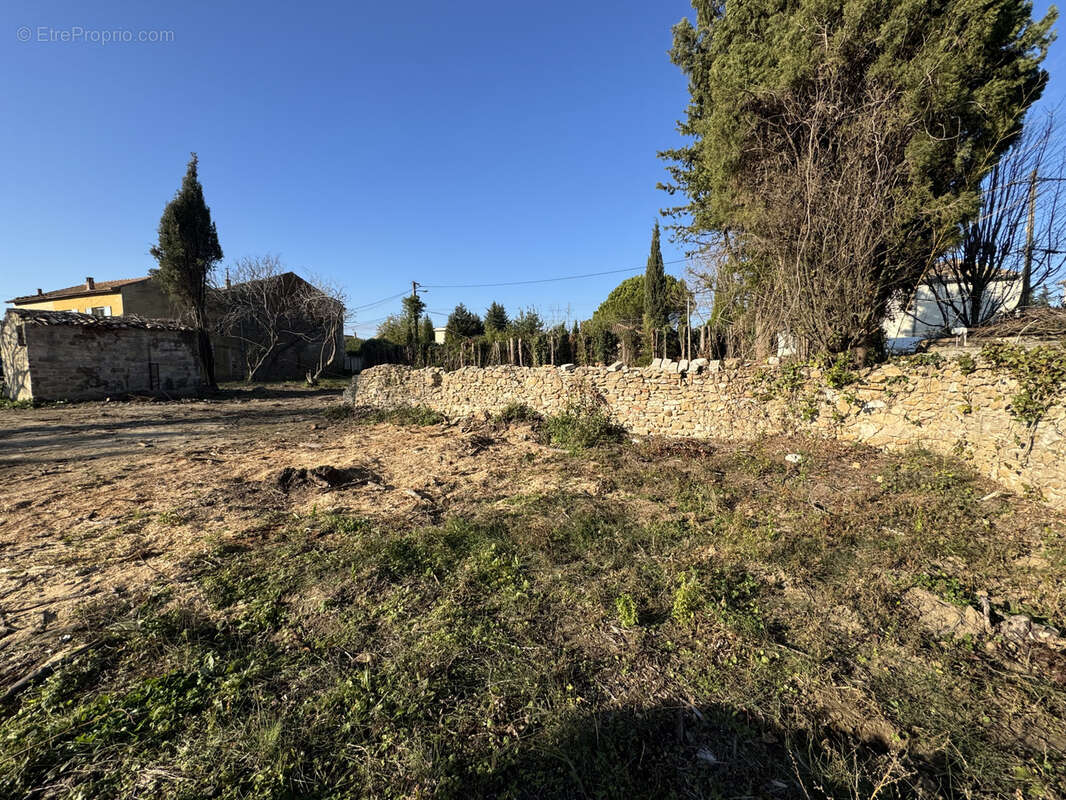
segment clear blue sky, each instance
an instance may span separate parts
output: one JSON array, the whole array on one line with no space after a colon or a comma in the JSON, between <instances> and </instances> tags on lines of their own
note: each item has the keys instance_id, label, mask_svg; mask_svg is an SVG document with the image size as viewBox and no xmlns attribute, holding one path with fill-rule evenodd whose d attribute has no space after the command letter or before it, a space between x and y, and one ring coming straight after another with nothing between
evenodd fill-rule
<instances>
[{"instance_id":1,"label":"clear blue sky","mask_svg":"<svg viewBox=\"0 0 1066 800\"><path fill-rule=\"evenodd\" d=\"M655 152L680 142L674 127L686 104L685 80L667 58L671 26L692 9L684 1L595 0L528 4L420 1L406 4L188 2L164 7L142 2L8 2L0 26L3 114L0 138L7 187L0 200L1 298L76 284L89 274L100 280L146 274L160 212L179 186L190 150L199 153L201 177L228 263L243 256L276 253L292 268L343 283L354 307L405 290L413 279L425 284L476 284L639 267L646 261L651 224L670 199L654 186L665 174ZM460 300L479 313L495 298L510 309L534 305L545 316L587 317L624 274L568 282L493 289L434 289L425 296L430 310L447 312ZM1053 77L1043 104L1057 107L1066 91L1064 46L1057 42L1046 65ZM400 307L398 301L360 312L356 324L361 335L374 331L376 319ZM171 42L101 42L112 30L137 37L163 30ZM664 258L677 260L682 252L664 241Z\"/></svg>"}]
</instances>

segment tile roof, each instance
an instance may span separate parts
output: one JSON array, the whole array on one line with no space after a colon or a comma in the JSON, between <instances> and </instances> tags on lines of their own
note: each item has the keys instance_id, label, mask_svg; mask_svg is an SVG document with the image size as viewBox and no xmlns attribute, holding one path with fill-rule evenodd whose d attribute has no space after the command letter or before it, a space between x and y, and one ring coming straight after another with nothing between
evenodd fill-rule
<instances>
[{"instance_id":1,"label":"tile roof","mask_svg":"<svg viewBox=\"0 0 1066 800\"><path fill-rule=\"evenodd\" d=\"M102 317L67 311L53 311L17 308L7 310L8 317L17 317L26 323L47 326L76 326L93 327L101 329L147 329L193 331L193 328L176 320L149 319L136 316Z\"/></svg>"},{"instance_id":2,"label":"tile roof","mask_svg":"<svg viewBox=\"0 0 1066 800\"><path fill-rule=\"evenodd\" d=\"M105 281L96 281L93 289L87 289L85 284L41 293L13 298L5 302L14 304L46 301L51 300L112 293L117 289L127 285L138 283L148 280L148 276L135 278Z\"/></svg>"}]
</instances>

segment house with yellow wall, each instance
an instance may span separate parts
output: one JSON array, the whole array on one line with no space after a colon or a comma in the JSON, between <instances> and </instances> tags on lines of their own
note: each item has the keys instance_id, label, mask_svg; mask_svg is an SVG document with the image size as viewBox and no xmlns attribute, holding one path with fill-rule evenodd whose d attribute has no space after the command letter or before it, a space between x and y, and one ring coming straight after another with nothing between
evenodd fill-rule
<instances>
[{"instance_id":1,"label":"house with yellow wall","mask_svg":"<svg viewBox=\"0 0 1066 800\"><path fill-rule=\"evenodd\" d=\"M17 308L51 311L70 311L94 315L98 317L133 316L148 318L175 318L180 316L166 294L150 276L136 278L102 281L89 277L80 285L46 292L38 288L35 294L14 298L6 301Z\"/></svg>"}]
</instances>

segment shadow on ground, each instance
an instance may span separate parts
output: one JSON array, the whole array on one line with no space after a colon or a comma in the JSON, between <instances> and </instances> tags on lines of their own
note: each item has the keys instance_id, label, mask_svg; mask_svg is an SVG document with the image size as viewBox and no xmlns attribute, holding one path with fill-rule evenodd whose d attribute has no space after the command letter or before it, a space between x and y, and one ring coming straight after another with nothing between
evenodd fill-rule
<instances>
[{"instance_id":1,"label":"shadow on ground","mask_svg":"<svg viewBox=\"0 0 1066 800\"><path fill-rule=\"evenodd\" d=\"M947 776L942 783L929 778L930 774L949 774L946 765L926 763L921 768L924 786L919 784L905 758L832 730L823 733L816 742L805 732L791 732L760 720L746 712L720 705L675 707L632 708L582 715L576 713L562 726L521 740L496 767L463 781L470 796L520 798L759 797L771 798L814 797L900 797L944 796L953 793Z\"/></svg>"}]
</instances>

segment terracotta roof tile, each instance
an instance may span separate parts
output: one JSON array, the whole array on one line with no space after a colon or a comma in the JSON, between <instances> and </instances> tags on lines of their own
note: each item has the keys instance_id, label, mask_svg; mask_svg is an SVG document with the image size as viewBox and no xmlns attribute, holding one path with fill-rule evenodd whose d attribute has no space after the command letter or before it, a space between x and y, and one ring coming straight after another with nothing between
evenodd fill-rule
<instances>
[{"instance_id":1,"label":"terracotta roof tile","mask_svg":"<svg viewBox=\"0 0 1066 800\"><path fill-rule=\"evenodd\" d=\"M138 283L148 280L148 276L135 278L95 282L94 289L87 289L85 284L42 293L18 297L5 301L14 304L46 301L51 300L112 293L117 289L127 285Z\"/></svg>"}]
</instances>

